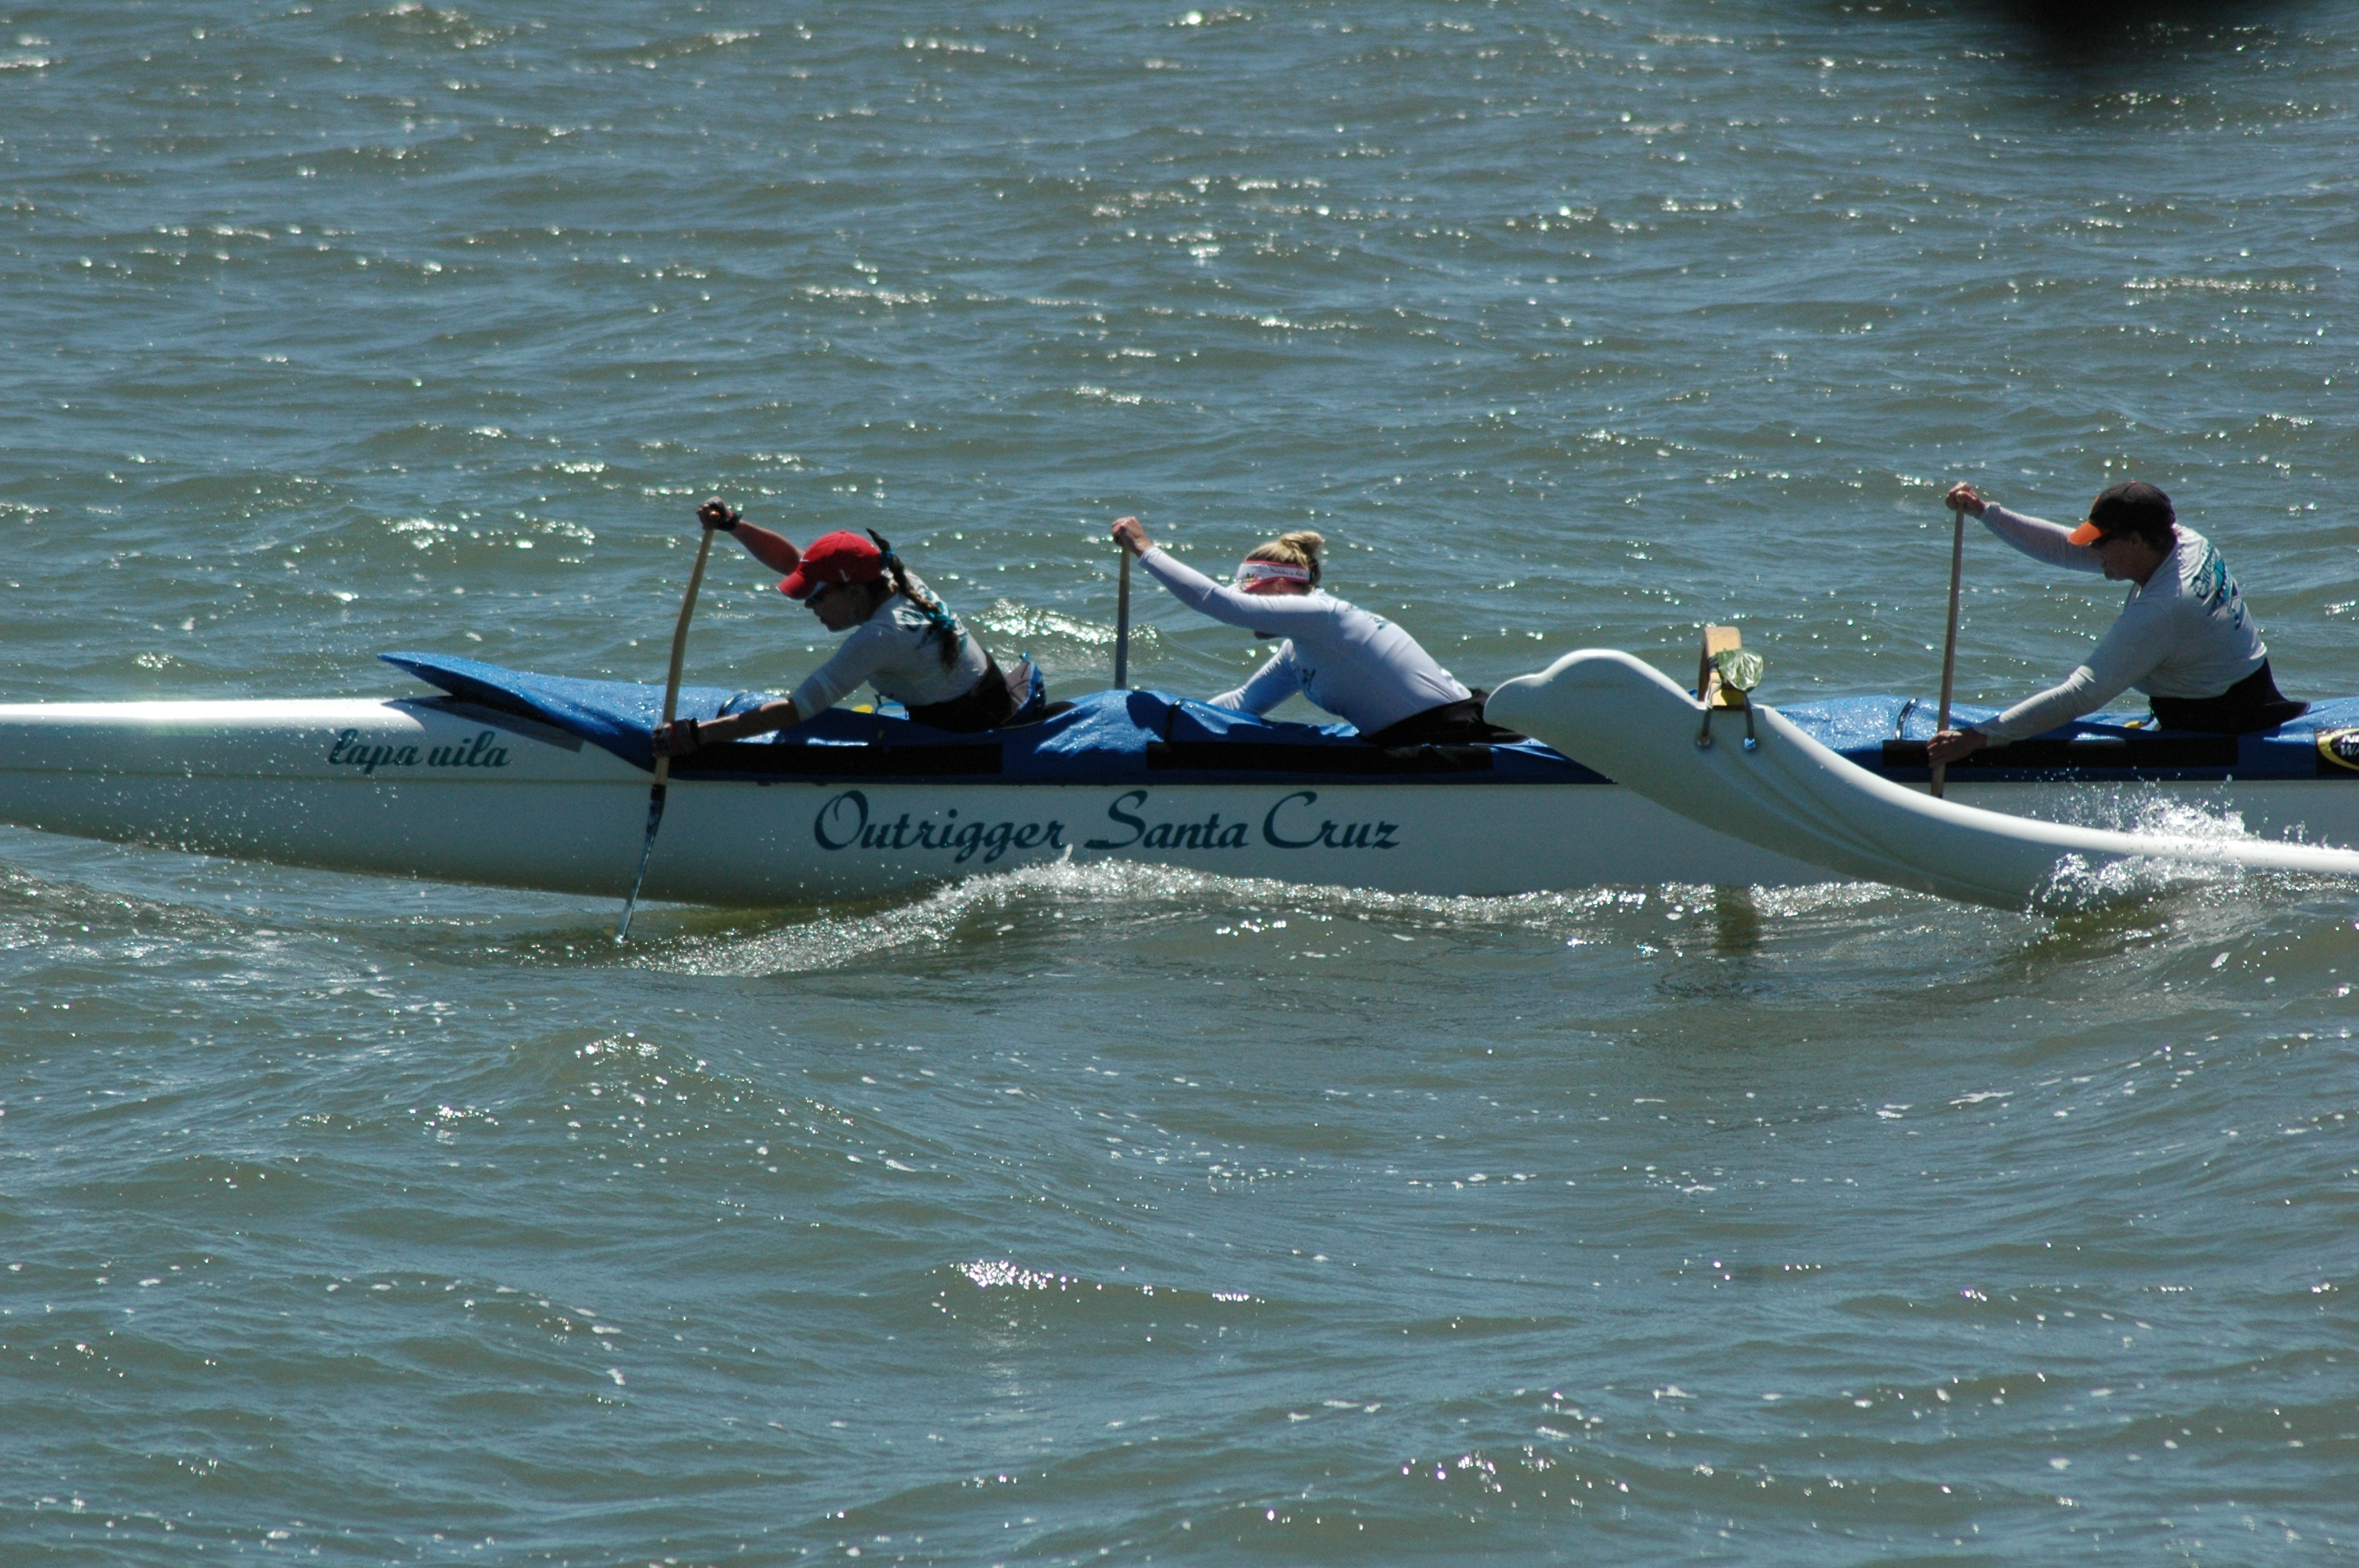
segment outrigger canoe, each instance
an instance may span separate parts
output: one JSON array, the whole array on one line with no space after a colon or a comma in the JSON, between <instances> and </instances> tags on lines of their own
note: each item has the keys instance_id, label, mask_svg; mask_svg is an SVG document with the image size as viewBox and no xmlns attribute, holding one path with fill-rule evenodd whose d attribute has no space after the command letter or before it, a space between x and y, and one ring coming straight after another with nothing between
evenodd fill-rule
<instances>
[{"instance_id":1,"label":"outrigger canoe","mask_svg":"<svg viewBox=\"0 0 2359 1568\"><path fill-rule=\"evenodd\" d=\"M1345 727L1273 722L1162 693L1113 690L1086 695L1038 724L976 736L945 733L886 711L833 710L788 733L719 746L678 762L645 896L738 907L882 894L1061 858L1157 862L1223 874L1431 894L1502 894L1619 883L1798 884L1830 881L1829 867L1693 820L1544 745L1372 747ZM641 844L659 687L538 675L459 658L408 653L382 655L436 690L389 698L0 705L0 822L49 832L310 867L615 897L628 888ZM2179 736L2095 719L1951 770L1951 800L2025 816L2130 825L2140 806L2172 798L2266 834L2359 843L2359 699L2321 705L2298 724L2259 738ZM1903 698L1863 697L1786 706L1784 719L1851 762L1890 783L1922 784L1930 713ZM691 687L679 711L710 718L760 696Z\"/></svg>"}]
</instances>

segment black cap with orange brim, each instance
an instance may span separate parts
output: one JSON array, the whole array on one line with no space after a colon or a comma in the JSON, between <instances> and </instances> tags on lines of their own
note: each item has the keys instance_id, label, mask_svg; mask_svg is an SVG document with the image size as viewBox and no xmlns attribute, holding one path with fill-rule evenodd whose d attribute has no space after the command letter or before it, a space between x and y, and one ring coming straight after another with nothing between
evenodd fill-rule
<instances>
[{"instance_id":1,"label":"black cap with orange brim","mask_svg":"<svg viewBox=\"0 0 2359 1568\"><path fill-rule=\"evenodd\" d=\"M2068 535L2071 544L2087 546L2111 535L2125 533L2149 534L2165 532L2175 524L2175 510L2167 494L2150 483L2134 480L2110 486L2096 498L2086 519Z\"/></svg>"}]
</instances>

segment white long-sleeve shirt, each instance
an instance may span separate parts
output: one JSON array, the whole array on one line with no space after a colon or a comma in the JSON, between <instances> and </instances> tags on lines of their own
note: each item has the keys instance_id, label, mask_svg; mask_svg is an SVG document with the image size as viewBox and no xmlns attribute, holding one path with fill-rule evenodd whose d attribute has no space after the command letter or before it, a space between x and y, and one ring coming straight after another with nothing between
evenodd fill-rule
<instances>
[{"instance_id":1,"label":"white long-sleeve shirt","mask_svg":"<svg viewBox=\"0 0 2359 1568\"><path fill-rule=\"evenodd\" d=\"M829 708L866 681L881 695L910 707L955 699L972 690L985 672L988 658L978 641L961 628L958 656L945 667L932 624L908 597L895 593L851 633L830 659L795 688L792 697L798 715L806 719ZM925 585L912 574L912 584L923 590Z\"/></svg>"},{"instance_id":2,"label":"white long-sleeve shirt","mask_svg":"<svg viewBox=\"0 0 2359 1568\"><path fill-rule=\"evenodd\" d=\"M2174 546L2145 585L2131 585L2121 616L2085 662L2064 682L2015 706L1978 728L1996 743L2037 735L2103 707L2127 688L2172 698L2214 698L2261 667L2268 654L2223 557L2204 537L2181 524ZM2067 527L1990 503L1981 517L1996 535L2038 560L2077 570L2103 572L2103 562L2094 547L2071 544Z\"/></svg>"},{"instance_id":3,"label":"white long-sleeve shirt","mask_svg":"<svg viewBox=\"0 0 2359 1568\"><path fill-rule=\"evenodd\" d=\"M1158 548L1147 550L1139 561L1173 595L1190 607L1223 622L1287 639L1243 687L1210 699L1213 704L1262 715L1298 691L1368 735L1430 708L1466 698L1470 692L1397 624L1325 593L1255 595L1216 583Z\"/></svg>"}]
</instances>

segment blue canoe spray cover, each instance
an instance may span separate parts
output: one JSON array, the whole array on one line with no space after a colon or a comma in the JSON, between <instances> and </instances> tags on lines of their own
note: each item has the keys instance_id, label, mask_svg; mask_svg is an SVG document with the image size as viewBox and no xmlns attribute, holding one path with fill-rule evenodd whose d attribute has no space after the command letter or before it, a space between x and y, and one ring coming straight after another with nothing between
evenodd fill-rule
<instances>
[{"instance_id":1,"label":"blue canoe spray cover","mask_svg":"<svg viewBox=\"0 0 2359 1568\"><path fill-rule=\"evenodd\" d=\"M1082 783L1145 775L1150 745L1215 741L1361 750L1364 744L1349 724L1314 725L1273 720L1190 699L1150 692L1109 690L1085 694L1061 712L1032 725L975 736L945 731L891 714L838 708L755 743L790 747L978 745L1000 749L1002 779ZM661 711L661 687L575 678L512 670L473 659L397 651L379 657L459 698L536 717L650 772L654 762L648 736ZM1482 776L1495 780L1596 782L1598 776L1535 742L1495 749L1495 767ZM682 687L676 710L680 717L709 719L759 699L732 687Z\"/></svg>"},{"instance_id":2,"label":"blue canoe spray cover","mask_svg":"<svg viewBox=\"0 0 2359 1568\"><path fill-rule=\"evenodd\" d=\"M1364 744L1350 725L1274 721L1199 701L1145 690L1087 693L1051 719L1016 729L970 735L944 731L896 715L837 708L756 743L789 747L976 745L1000 749L1003 779L1087 784L1145 775L1152 744L1211 742L1360 749ZM648 737L661 709L661 687L539 675L460 657L402 652L379 656L458 697L537 717L650 772L654 762ZM1934 707L1893 697L1858 697L1783 705L1779 711L1821 742L1875 769L1886 740L1924 741L1933 733ZM2242 737L2234 773L2243 777L2316 777L2316 735L2359 725L2359 697L2319 702L2310 714L2267 735ZM1493 748L1493 767L1478 774L1446 775L1455 781L1600 783L1602 777L1535 741ZM763 695L700 686L682 688L677 712L704 720L751 706ZM2144 732L2127 728L2135 714L2094 715L2050 732L2053 739L2118 737ZM1955 704L1951 723L1962 727L1995 716L1996 708ZM1162 776L1176 784L1188 775L1167 770Z\"/></svg>"}]
</instances>

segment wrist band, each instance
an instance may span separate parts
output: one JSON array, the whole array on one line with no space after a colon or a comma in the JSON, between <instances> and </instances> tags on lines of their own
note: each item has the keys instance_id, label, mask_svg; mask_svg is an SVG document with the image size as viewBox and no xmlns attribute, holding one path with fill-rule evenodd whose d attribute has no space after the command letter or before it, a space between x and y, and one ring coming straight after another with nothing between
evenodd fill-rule
<instances>
[{"instance_id":1,"label":"wrist band","mask_svg":"<svg viewBox=\"0 0 2359 1568\"><path fill-rule=\"evenodd\" d=\"M742 514L734 508L728 508L725 520L716 525L723 531L734 533L742 520Z\"/></svg>"}]
</instances>

